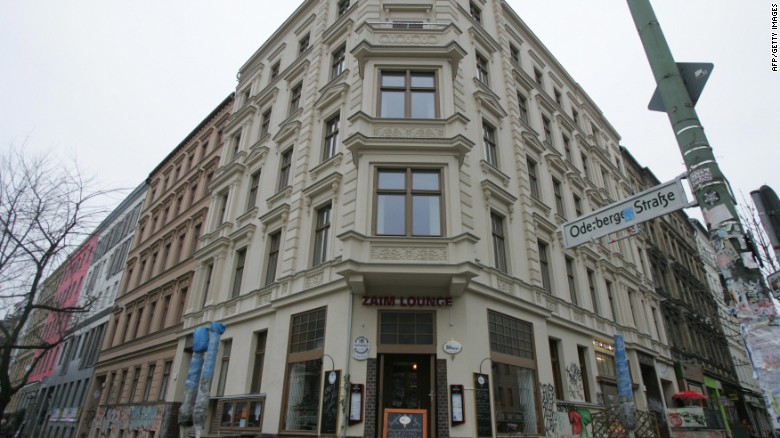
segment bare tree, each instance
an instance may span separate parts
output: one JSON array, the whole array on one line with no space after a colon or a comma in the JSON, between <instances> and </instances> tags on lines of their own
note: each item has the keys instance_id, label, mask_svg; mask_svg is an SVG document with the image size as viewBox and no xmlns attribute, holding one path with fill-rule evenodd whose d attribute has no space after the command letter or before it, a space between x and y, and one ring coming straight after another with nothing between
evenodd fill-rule
<instances>
[{"instance_id":1,"label":"bare tree","mask_svg":"<svg viewBox=\"0 0 780 438\"><path fill-rule=\"evenodd\" d=\"M105 216L106 209L100 206L114 190L96 189L94 179L83 176L75 162L63 162L50 152L41 154L28 154L24 147L18 148L12 147L0 156L0 319L4 320L0 325L0 415L4 412L13 395L22 388L44 352L57 347L68 335L72 317L88 311L92 301L88 296L74 305L64 305L55 298L41 300L40 295L46 280L68 256L94 229L99 220ZM44 318L52 314L60 321L68 321L61 326L65 329L53 336L47 337L33 330L23 335L25 327L32 318ZM25 352L38 351L24 369L12 378L12 357Z\"/></svg>"}]
</instances>

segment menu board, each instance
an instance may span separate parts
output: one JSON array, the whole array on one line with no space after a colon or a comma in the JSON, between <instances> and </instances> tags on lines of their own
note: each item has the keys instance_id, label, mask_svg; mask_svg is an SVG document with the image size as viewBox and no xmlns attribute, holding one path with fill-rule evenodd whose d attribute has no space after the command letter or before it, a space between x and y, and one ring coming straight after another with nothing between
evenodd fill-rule
<instances>
[{"instance_id":1,"label":"menu board","mask_svg":"<svg viewBox=\"0 0 780 438\"><path fill-rule=\"evenodd\" d=\"M384 414L383 438L427 438L427 411L418 409L385 409Z\"/></svg>"},{"instance_id":2,"label":"menu board","mask_svg":"<svg viewBox=\"0 0 780 438\"><path fill-rule=\"evenodd\" d=\"M320 426L320 433L326 433L331 434L336 433L338 416L340 379L341 372L339 369L325 372L322 403L322 416Z\"/></svg>"},{"instance_id":3,"label":"menu board","mask_svg":"<svg viewBox=\"0 0 780 438\"><path fill-rule=\"evenodd\" d=\"M355 424L363 421L363 396L364 384L351 384L350 396L349 419L350 424Z\"/></svg>"},{"instance_id":4,"label":"menu board","mask_svg":"<svg viewBox=\"0 0 780 438\"><path fill-rule=\"evenodd\" d=\"M489 375L474 373L475 413L477 433L476 437L493 437L492 428Z\"/></svg>"},{"instance_id":5,"label":"menu board","mask_svg":"<svg viewBox=\"0 0 780 438\"><path fill-rule=\"evenodd\" d=\"M463 392L463 385L450 385L451 413L451 421L453 425L461 424L465 422L464 413Z\"/></svg>"}]
</instances>

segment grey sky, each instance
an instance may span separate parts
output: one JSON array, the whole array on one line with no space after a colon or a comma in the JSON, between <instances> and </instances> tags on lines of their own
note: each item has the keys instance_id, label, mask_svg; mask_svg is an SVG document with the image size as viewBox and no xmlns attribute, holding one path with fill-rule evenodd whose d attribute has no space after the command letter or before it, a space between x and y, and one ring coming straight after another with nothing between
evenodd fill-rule
<instances>
[{"instance_id":1,"label":"grey sky","mask_svg":"<svg viewBox=\"0 0 780 438\"><path fill-rule=\"evenodd\" d=\"M106 186L136 186L235 86L238 69L301 2L297 1L238 0L114 1L82 0L54 1L0 1L0 55L4 65L0 73L0 146L25 142L33 149L54 148L64 156L75 155L83 168L92 173ZM697 108L717 158L738 197L766 183L780 191L776 150L777 108L780 103L780 72L771 71L771 2L767 0L732 1L718 0L653 0L653 5L677 61L710 61L716 66ZM655 86L652 75L625 1L603 0L509 0L511 6L597 104L636 158L664 181L685 171L666 115L645 109Z\"/></svg>"}]
</instances>

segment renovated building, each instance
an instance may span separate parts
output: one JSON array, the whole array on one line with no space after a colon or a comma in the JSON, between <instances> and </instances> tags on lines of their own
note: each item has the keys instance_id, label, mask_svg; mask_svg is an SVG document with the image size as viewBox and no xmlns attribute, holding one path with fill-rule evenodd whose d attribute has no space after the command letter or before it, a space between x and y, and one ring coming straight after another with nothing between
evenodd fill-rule
<instances>
[{"instance_id":1,"label":"renovated building","mask_svg":"<svg viewBox=\"0 0 780 438\"><path fill-rule=\"evenodd\" d=\"M192 329L216 320L226 325L218 353L205 434L381 436L386 430L404 426L427 431L427 436L570 435L612 420L618 402L615 334L624 335L637 409L659 418L678 388L673 359L647 253L641 250L647 237L622 234L566 250L559 225L634 193L619 148L619 136L594 103L504 0L305 1L240 68L236 101L225 129L220 163L209 184L211 204L195 259L196 271L185 308L173 368L183 377L192 355ZM184 379L180 376L168 392L181 401ZM133 321L125 318L116 325L132 331ZM132 363L112 365L115 375Z\"/></svg>"},{"instance_id":2,"label":"renovated building","mask_svg":"<svg viewBox=\"0 0 780 438\"><path fill-rule=\"evenodd\" d=\"M231 93L149 174L143 205L118 289L95 368L95 373L79 429L92 436L126 436L132 430L135 437L141 431L148 436L176 436L177 406L169 390L178 374L173 367L177 343L176 333L182 328L181 317L186 306L195 265L191 256L196 249L203 229L210 202L208 187L218 164L222 141L222 132L232 107L234 97ZM113 272L115 265L109 263L105 269Z\"/></svg>"}]
</instances>

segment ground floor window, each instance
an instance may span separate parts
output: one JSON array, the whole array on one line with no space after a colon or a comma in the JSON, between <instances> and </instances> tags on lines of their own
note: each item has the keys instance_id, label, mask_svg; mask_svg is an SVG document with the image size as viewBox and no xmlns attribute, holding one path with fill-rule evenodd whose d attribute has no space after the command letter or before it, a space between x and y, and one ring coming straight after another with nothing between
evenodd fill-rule
<instances>
[{"instance_id":1,"label":"ground floor window","mask_svg":"<svg viewBox=\"0 0 780 438\"><path fill-rule=\"evenodd\" d=\"M508 364L494 362L492 380L494 405L496 420L496 429L497 433L518 434L535 434L537 430L537 407L535 394L536 384L535 370Z\"/></svg>"},{"instance_id":2,"label":"ground floor window","mask_svg":"<svg viewBox=\"0 0 780 438\"><path fill-rule=\"evenodd\" d=\"M320 393L320 387L322 371L322 361L318 359L289 364L286 386L288 393L286 411L285 430L312 431L317 430Z\"/></svg>"},{"instance_id":3,"label":"ground floor window","mask_svg":"<svg viewBox=\"0 0 780 438\"><path fill-rule=\"evenodd\" d=\"M245 399L225 400L222 405L220 412L219 424L221 429L241 429L260 428L262 424L262 415L264 408L264 399Z\"/></svg>"},{"instance_id":4,"label":"ground floor window","mask_svg":"<svg viewBox=\"0 0 780 438\"><path fill-rule=\"evenodd\" d=\"M321 308L292 316L285 382L285 398L282 404L284 415L283 423L285 431L317 431L322 382L322 359L324 352L324 340L326 317L326 308Z\"/></svg>"}]
</instances>

